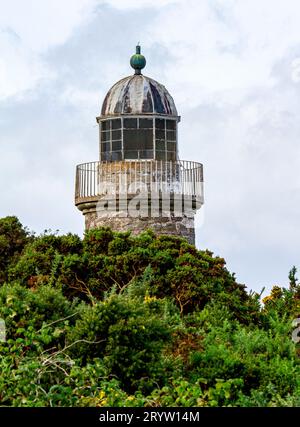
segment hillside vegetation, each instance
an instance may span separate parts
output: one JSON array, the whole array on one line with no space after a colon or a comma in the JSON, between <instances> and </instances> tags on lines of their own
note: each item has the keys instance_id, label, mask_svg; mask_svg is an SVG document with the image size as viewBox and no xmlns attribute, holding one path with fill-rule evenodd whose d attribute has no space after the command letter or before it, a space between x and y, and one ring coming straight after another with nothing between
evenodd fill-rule
<instances>
[{"instance_id":1,"label":"hillside vegetation","mask_svg":"<svg viewBox=\"0 0 300 427\"><path fill-rule=\"evenodd\" d=\"M300 313L300 288L296 276L296 270L292 269L289 276L290 286L286 289L275 286L262 305L259 295L247 291L226 268L224 259L205 251L198 250L181 238L166 236L155 236L150 230L136 237L126 233L115 233L106 228L88 231L82 239L72 233L62 236L49 232L36 237L23 227L15 216L0 219L0 317L6 324L6 341L0 343L0 405L5 406L267 406L300 406L300 365L296 347L292 340L292 321Z\"/></svg>"}]
</instances>

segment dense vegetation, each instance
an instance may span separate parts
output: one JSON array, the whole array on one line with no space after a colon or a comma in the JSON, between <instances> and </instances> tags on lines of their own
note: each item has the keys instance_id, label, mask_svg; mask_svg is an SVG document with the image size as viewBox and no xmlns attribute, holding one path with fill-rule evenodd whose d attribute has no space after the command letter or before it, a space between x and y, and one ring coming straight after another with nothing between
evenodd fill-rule
<instances>
[{"instance_id":1,"label":"dense vegetation","mask_svg":"<svg viewBox=\"0 0 300 427\"><path fill-rule=\"evenodd\" d=\"M34 236L26 230L14 216L0 219L0 316L6 323L6 341L0 344L0 404L4 406L300 406L300 366L296 348L291 338L293 320L300 312L300 289L294 268L290 273L290 287L286 289L275 286L262 305L258 293L249 293L226 268L224 259L214 256L210 251L199 251L182 239L168 236L156 237L150 230L136 237L126 233L115 233L105 228L87 232L83 239L71 234L60 236L47 231L42 236Z\"/></svg>"}]
</instances>

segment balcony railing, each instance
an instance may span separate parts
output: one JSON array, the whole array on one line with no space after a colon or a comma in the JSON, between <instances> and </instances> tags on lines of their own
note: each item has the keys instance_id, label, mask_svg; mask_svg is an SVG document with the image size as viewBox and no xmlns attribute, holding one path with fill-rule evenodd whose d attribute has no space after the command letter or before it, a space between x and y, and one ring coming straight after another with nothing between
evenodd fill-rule
<instances>
[{"instance_id":1,"label":"balcony railing","mask_svg":"<svg viewBox=\"0 0 300 427\"><path fill-rule=\"evenodd\" d=\"M203 168L202 164L191 161L182 161L132 160L127 161L107 162L106 161L86 163L77 166L76 173L76 178L75 201L76 205L97 199L108 195L133 194L144 191L148 192L151 191L158 194L163 193L171 193L187 197L191 197L201 203L203 203Z\"/></svg>"}]
</instances>

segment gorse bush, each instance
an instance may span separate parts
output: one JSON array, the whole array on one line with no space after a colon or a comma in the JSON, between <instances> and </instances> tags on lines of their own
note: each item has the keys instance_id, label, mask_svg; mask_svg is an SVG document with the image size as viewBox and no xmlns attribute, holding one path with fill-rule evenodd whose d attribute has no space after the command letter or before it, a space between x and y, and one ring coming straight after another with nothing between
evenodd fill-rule
<instances>
[{"instance_id":1,"label":"gorse bush","mask_svg":"<svg viewBox=\"0 0 300 427\"><path fill-rule=\"evenodd\" d=\"M275 286L262 305L258 294L248 292L226 268L224 259L214 256L210 251L199 251L183 239L170 236L155 236L151 230L134 237L129 233L116 233L107 228L88 231L82 239L72 233L62 236L48 232L36 237L27 231L14 216L0 220L0 316L6 324L6 342L0 343L0 403L6 406L300 406L300 366L296 348L291 338L291 320L299 315L300 288L294 268L289 275L290 287L286 289Z\"/></svg>"},{"instance_id":2,"label":"gorse bush","mask_svg":"<svg viewBox=\"0 0 300 427\"><path fill-rule=\"evenodd\" d=\"M88 231L82 242L78 237L70 234L66 236L45 235L38 237L28 244L16 263L9 267L8 274L11 281L16 280L24 286L33 287L49 283L55 286L61 286L65 296L72 298L76 296L85 299L92 296L99 299L103 298L104 293L115 287L117 292L121 292L133 281L139 280L145 282L146 273L149 293L160 298L171 297L182 313L187 313L201 307L214 298L222 298L225 304L229 304L241 321L250 322L258 313L258 304L254 297L247 294L244 286L237 283L234 277L225 267L225 259L214 257L210 251L198 251L181 238L168 236L157 237L150 231L134 237L127 233L114 233L110 230L105 228Z\"/></svg>"},{"instance_id":3,"label":"gorse bush","mask_svg":"<svg viewBox=\"0 0 300 427\"><path fill-rule=\"evenodd\" d=\"M87 307L81 312L80 317L68 335L68 343L78 342L69 350L72 357L78 359L82 365L92 361L95 357L102 358L109 372L119 378L125 390L130 390L143 388L152 389L155 382L159 382L165 375L165 365L162 355L162 350L171 337L171 328L168 322L170 317L163 301L151 301L117 295L113 295L103 301Z\"/></svg>"},{"instance_id":4,"label":"gorse bush","mask_svg":"<svg viewBox=\"0 0 300 427\"><path fill-rule=\"evenodd\" d=\"M7 279L8 268L10 264L15 263L26 245L32 240L32 237L26 228L24 228L16 217L8 217L0 219L0 284L4 283Z\"/></svg>"}]
</instances>

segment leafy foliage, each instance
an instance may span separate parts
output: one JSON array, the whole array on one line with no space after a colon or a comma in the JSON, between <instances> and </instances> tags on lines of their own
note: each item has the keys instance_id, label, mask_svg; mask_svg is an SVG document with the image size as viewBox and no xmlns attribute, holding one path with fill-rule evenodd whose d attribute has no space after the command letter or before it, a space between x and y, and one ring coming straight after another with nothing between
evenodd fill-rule
<instances>
[{"instance_id":1,"label":"leafy foliage","mask_svg":"<svg viewBox=\"0 0 300 427\"><path fill-rule=\"evenodd\" d=\"M88 231L83 239L71 234L62 236L48 232L38 236L31 235L15 217L0 219L0 316L5 322L7 340L0 344L0 404L7 406L300 406L300 365L296 347L291 339L292 319L299 316L300 287L295 267L289 273L289 289L276 286L261 304L259 294L248 292L226 268L224 259L215 256L209 251L199 251L183 239L169 236L155 236L150 230L135 237L128 233L115 233L107 228Z\"/></svg>"},{"instance_id":2,"label":"leafy foliage","mask_svg":"<svg viewBox=\"0 0 300 427\"><path fill-rule=\"evenodd\" d=\"M31 239L32 237L27 229L22 226L20 222L15 216L0 219L0 284L4 283L7 279L7 273L10 265L14 263L18 258L25 246Z\"/></svg>"}]
</instances>

